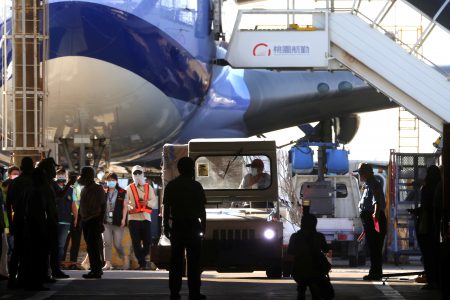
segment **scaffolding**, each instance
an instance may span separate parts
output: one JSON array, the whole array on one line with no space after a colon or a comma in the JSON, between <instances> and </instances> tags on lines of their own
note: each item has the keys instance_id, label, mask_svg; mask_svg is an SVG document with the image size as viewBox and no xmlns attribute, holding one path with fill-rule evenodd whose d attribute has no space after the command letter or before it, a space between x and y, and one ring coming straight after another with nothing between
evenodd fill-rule
<instances>
[{"instance_id":1,"label":"scaffolding","mask_svg":"<svg viewBox=\"0 0 450 300\"><path fill-rule=\"evenodd\" d=\"M47 76L46 63L48 56L48 0L14 0L4 2L4 22L2 38L2 99L0 111L2 142L2 150L11 151L14 163L15 157L27 155L36 156L45 149L45 117L47 93ZM11 11L9 20L6 16Z\"/></svg>"},{"instance_id":2,"label":"scaffolding","mask_svg":"<svg viewBox=\"0 0 450 300\"><path fill-rule=\"evenodd\" d=\"M398 151L401 153L419 153L420 137L420 120L404 108L399 106L398 119Z\"/></svg>"}]
</instances>

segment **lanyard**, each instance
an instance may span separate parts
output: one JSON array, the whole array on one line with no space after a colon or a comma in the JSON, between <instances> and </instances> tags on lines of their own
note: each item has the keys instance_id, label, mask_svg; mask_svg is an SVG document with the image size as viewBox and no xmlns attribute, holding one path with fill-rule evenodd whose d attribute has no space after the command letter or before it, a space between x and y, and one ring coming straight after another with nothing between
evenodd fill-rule
<instances>
[{"instance_id":1,"label":"lanyard","mask_svg":"<svg viewBox=\"0 0 450 300\"><path fill-rule=\"evenodd\" d=\"M112 204L113 201L112 200L117 198L117 197L118 192L116 188L112 193L110 192L108 192L107 196L108 204L109 208L108 211L111 212L115 209L114 208Z\"/></svg>"}]
</instances>

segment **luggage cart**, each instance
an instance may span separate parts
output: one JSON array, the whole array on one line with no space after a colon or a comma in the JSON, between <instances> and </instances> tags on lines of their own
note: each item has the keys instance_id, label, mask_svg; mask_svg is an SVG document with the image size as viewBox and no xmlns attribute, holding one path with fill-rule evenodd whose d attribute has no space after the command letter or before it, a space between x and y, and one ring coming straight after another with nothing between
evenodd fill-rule
<instances>
[{"instance_id":1,"label":"luggage cart","mask_svg":"<svg viewBox=\"0 0 450 300\"><path fill-rule=\"evenodd\" d=\"M400 256L420 256L421 254L416 237L415 223L416 223L415 217L408 210L418 208L420 201L420 189L426 174L427 168L431 165L438 165L440 154L436 153L397 153L391 150L391 161L394 167L394 200L390 206L390 224L389 233L392 235L390 239L391 241L390 249L394 256L394 262L397 266L400 262Z\"/></svg>"}]
</instances>

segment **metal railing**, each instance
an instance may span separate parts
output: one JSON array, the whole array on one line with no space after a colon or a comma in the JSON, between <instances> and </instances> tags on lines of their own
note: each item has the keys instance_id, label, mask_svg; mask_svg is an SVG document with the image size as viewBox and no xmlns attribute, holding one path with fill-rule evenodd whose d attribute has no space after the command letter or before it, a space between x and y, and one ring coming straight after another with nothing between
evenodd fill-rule
<instances>
[{"instance_id":1,"label":"metal railing","mask_svg":"<svg viewBox=\"0 0 450 300\"><path fill-rule=\"evenodd\" d=\"M435 27L437 19L447 5L450 5L450 0L446 0L436 14L430 21L429 25L426 27L413 45L406 43L386 29L381 24L385 19L388 14L395 6L398 1L396 0L379 0L377 1L371 0L316 0L316 2L324 2L326 9L332 12L350 12L360 17L370 25L392 38L397 43L400 45L409 53L428 64L439 72L448 79L450 80L450 74L448 70L444 70L420 52L420 50ZM376 2L379 4L385 2L384 4L374 18L369 17L363 10L361 6L363 2ZM342 3L349 3L346 7Z\"/></svg>"}]
</instances>

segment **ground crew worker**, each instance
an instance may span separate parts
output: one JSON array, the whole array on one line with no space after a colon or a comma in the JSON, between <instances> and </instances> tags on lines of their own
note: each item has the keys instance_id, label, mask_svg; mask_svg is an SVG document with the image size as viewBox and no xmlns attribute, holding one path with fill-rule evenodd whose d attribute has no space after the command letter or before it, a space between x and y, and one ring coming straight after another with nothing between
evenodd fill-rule
<instances>
[{"instance_id":1,"label":"ground crew worker","mask_svg":"<svg viewBox=\"0 0 450 300\"><path fill-rule=\"evenodd\" d=\"M82 231L81 223L79 213L76 220L73 217L71 224L69 235L66 241L64 252L66 253L70 240L70 262L76 263L78 259L78 254L80 246ZM73 187L73 193L72 197L78 212L80 203L81 187L76 181ZM78 177L76 173L69 173L69 178L73 177Z\"/></svg>"},{"instance_id":2,"label":"ground crew worker","mask_svg":"<svg viewBox=\"0 0 450 300\"><path fill-rule=\"evenodd\" d=\"M329 253L330 249L323 234L317 231L317 219L315 215L308 213L304 213L301 220L301 230L298 231L291 235L287 250L289 255L293 256L294 260L292 275L297 284L297 300L306 300L305 293L308 286L311 293L312 299L330 299L334 298L334 290L330 282L328 275L331 267L324 255Z\"/></svg>"},{"instance_id":3,"label":"ground crew worker","mask_svg":"<svg viewBox=\"0 0 450 300\"><path fill-rule=\"evenodd\" d=\"M78 219L78 209L73 199L73 193L74 193L72 185L76 182L76 177L72 177L69 181L67 180L66 171L64 168L59 168L56 172L56 177L53 186L55 192L56 198L56 202L58 217L58 238L57 242L58 246L58 252L57 261L58 265L65 260L65 253L64 248L70 229L71 223L73 218ZM67 278L69 277L63 276L61 278Z\"/></svg>"},{"instance_id":4,"label":"ground crew worker","mask_svg":"<svg viewBox=\"0 0 450 300\"><path fill-rule=\"evenodd\" d=\"M171 255L169 275L169 286L171 294L170 299L180 299L180 293L182 281L183 260L185 249L187 254L187 270L189 293L189 299L206 299L206 296L200 294L201 278L200 262L201 248L201 241L206 225L206 217L205 206L206 200L203 188L200 183L194 180L194 163L192 159L188 157L183 157L178 161L177 166L180 176L169 182L164 191L164 234L171 239Z\"/></svg>"},{"instance_id":5,"label":"ground crew worker","mask_svg":"<svg viewBox=\"0 0 450 300\"><path fill-rule=\"evenodd\" d=\"M53 279L49 278L46 280L52 281L55 279L67 278L70 276L61 271L60 264L58 257L58 214L56 197L60 195L57 191L59 188L54 180L56 176L56 169L55 171L56 164L53 158L45 158L39 162L38 167L42 170L45 175L46 183L41 185L42 189L42 196L45 200L46 210L46 229L48 236L48 248L50 261L49 261Z\"/></svg>"},{"instance_id":6,"label":"ground crew worker","mask_svg":"<svg viewBox=\"0 0 450 300\"><path fill-rule=\"evenodd\" d=\"M381 280L382 274L382 250L386 233L386 229L387 223L384 211L386 205L385 198L381 184L375 179L372 166L366 163L362 163L357 171L358 171L361 180L365 182L361 199L359 203L359 209L360 215L368 245L370 254L371 266L369 272L370 273L362 278L365 280Z\"/></svg>"},{"instance_id":7,"label":"ground crew worker","mask_svg":"<svg viewBox=\"0 0 450 300\"><path fill-rule=\"evenodd\" d=\"M4 213L4 207L3 194L1 190L0 191L0 280L8 280L8 275L6 266L7 264L7 255L8 249L6 248L8 247L3 247L3 243L5 243L5 246L7 245L6 238L6 231L7 227L6 224L7 220L6 213Z\"/></svg>"},{"instance_id":8,"label":"ground crew worker","mask_svg":"<svg viewBox=\"0 0 450 300\"><path fill-rule=\"evenodd\" d=\"M18 282L17 280L21 256L24 245L25 203L25 192L33 186L33 181L31 177L34 167L33 160L29 157L24 157L21 162L21 166L20 166L22 173L16 180L12 181L10 186L8 188L8 193L6 201L6 209L10 226L10 233L14 240L11 256L9 262L9 275L8 288L14 288L18 287Z\"/></svg>"},{"instance_id":9,"label":"ground crew worker","mask_svg":"<svg viewBox=\"0 0 450 300\"><path fill-rule=\"evenodd\" d=\"M102 270L102 258L103 248L102 233L104 230L103 222L106 208L106 196L102 186L96 184L94 180L95 174L94 170L90 167L82 167L80 178L78 180L79 184L84 186L81 194L79 211L84 238L86 242L89 258L91 270L89 273L81 275L83 278L90 279L100 279L103 273Z\"/></svg>"},{"instance_id":10,"label":"ground crew worker","mask_svg":"<svg viewBox=\"0 0 450 300\"><path fill-rule=\"evenodd\" d=\"M19 167L12 165L14 166L10 166L7 170L7 172L8 178L3 182L7 185L9 185L9 183L20 175L20 171Z\"/></svg>"},{"instance_id":11,"label":"ground crew worker","mask_svg":"<svg viewBox=\"0 0 450 300\"><path fill-rule=\"evenodd\" d=\"M257 158L252 161L247 167L251 167L251 173L245 175L241 183L239 188L244 189L264 189L270 186L271 180L270 175L264 172L264 164L262 160Z\"/></svg>"},{"instance_id":12,"label":"ground crew worker","mask_svg":"<svg viewBox=\"0 0 450 300\"><path fill-rule=\"evenodd\" d=\"M14 245L14 237L10 234L6 233L10 230L11 221L8 219L8 215L5 219L4 215L1 215L1 218L4 218L5 224L5 235L0 239L0 243L4 249L3 250L3 254L0 259L0 274L0 278L7 277L8 273L7 264L8 257L10 252ZM3 194L3 204L5 210L7 213L9 204L6 195L7 195L10 184L20 175L20 171L18 167L14 166L10 166L7 171L8 178L2 182L1 186L1 190Z\"/></svg>"},{"instance_id":13,"label":"ground crew worker","mask_svg":"<svg viewBox=\"0 0 450 300\"><path fill-rule=\"evenodd\" d=\"M139 264L139 269L144 270L150 268L145 259L149 253L151 242L151 216L152 208L156 208L157 204L156 196L151 186L145 180L143 167L137 165L132 168L132 173L133 183L127 187L128 215L128 224L134 252Z\"/></svg>"},{"instance_id":14,"label":"ground crew worker","mask_svg":"<svg viewBox=\"0 0 450 300\"><path fill-rule=\"evenodd\" d=\"M124 229L126 225L127 213L128 210L125 202L126 196L126 191L119 187L118 182L118 176L114 173L109 173L106 177L107 188L106 197L106 208L104 221L105 225L105 230L103 234L104 250L105 264L102 270L112 270L112 251L113 243L119 257L123 260L123 268L127 270L129 263L128 256L125 255L124 249L122 244Z\"/></svg>"}]
</instances>

